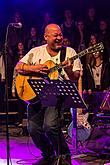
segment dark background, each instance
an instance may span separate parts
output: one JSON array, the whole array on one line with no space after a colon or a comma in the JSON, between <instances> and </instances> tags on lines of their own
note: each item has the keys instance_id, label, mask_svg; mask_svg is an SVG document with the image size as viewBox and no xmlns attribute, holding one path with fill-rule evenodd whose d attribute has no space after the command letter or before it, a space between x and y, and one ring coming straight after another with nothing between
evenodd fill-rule
<instances>
[{"instance_id":1,"label":"dark background","mask_svg":"<svg viewBox=\"0 0 110 165\"><path fill-rule=\"evenodd\" d=\"M42 23L43 18L43 14L47 11L49 11L52 15L52 16L56 23L60 23L63 18L63 13L64 9L71 9L73 13L74 19L83 18L85 18L87 15L87 9L92 6L95 7L97 16L103 18L110 20L110 0L0 0L0 22L1 22L0 26L0 30L1 36L0 40L4 38L6 30L6 28L9 22L12 22L13 14L14 16L15 11L20 11L22 14L25 25L29 26L32 25L38 25Z\"/></svg>"}]
</instances>

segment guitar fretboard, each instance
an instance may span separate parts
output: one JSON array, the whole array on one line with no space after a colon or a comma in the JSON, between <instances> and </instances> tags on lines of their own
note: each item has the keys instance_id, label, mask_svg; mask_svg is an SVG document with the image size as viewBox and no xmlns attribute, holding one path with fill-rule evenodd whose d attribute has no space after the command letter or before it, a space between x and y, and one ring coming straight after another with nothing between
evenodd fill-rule
<instances>
[{"instance_id":1,"label":"guitar fretboard","mask_svg":"<svg viewBox=\"0 0 110 165\"><path fill-rule=\"evenodd\" d=\"M88 48L80 52L71 58L69 58L69 60L72 64L74 61L75 59L76 61L76 59L81 57L89 53L91 53L99 51L104 49L103 43L100 43L96 44L92 46L91 46ZM51 68L50 69L50 73L54 72L55 71L63 68L64 66L64 64L63 66L61 62L60 64L55 66Z\"/></svg>"}]
</instances>

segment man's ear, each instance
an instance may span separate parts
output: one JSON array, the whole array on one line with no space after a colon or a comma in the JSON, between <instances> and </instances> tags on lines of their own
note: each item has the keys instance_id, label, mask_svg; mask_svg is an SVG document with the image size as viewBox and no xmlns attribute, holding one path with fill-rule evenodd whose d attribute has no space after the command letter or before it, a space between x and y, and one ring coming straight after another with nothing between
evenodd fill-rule
<instances>
[{"instance_id":1,"label":"man's ear","mask_svg":"<svg viewBox=\"0 0 110 165\"><path fill-rule=\"evenodd\" d=\"M47 42L47 35L48 34L44 33L44 38Z\"/></svg>"}]
</instances>

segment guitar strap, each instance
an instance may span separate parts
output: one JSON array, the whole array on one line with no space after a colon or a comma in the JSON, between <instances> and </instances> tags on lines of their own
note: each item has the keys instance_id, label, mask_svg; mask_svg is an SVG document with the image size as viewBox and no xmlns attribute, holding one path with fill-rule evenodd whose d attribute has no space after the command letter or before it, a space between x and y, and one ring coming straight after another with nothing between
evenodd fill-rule
<instances>
[{"instance_id":1,"label":"guitar strap","mask_svg":"<svg viewBox=\"0 0 110 165\"><path fill-rule=\"evenodd\" d=\"M66 54L66 47L62 46L61 52L60 55L60 62L63 62L65 60Z\"/></svg>"},{"instance_id":2,"label":"guitar strap","mask_svg":"<svg viewBox=\"0 0 110 165\"><path fill-rule=\"evenodd\" d=\"M62 46L62 48L60 54L60 62L63 62L65 60L66 54L66 47ZM60 72L58 73L61 73L62 69L57 70Z\"/></svg>"}]
</instances>

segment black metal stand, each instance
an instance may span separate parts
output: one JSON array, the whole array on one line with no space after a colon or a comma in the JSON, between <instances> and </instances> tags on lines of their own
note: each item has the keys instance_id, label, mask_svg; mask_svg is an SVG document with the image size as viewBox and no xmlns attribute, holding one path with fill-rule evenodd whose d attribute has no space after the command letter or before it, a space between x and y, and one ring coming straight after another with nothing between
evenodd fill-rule
<instances>
[{"instance_id":1,"label":"black metal stand","mask_svg":"<svg viewBox=\"0 0 110 165\"><path fill-rule=\"evenodd\" d=\"M100 108L102 110L108 110L109 112L110 108L110 88L109 88L106 93L103 100L102 101Z\"/></svg>"},{"instance_id":2,"label":"black metal stand","mask_svg":"<svg viewBox=\"0 0 110 165\"><path fill-rule=\"evenodd\" d=\"M5 43L4 52L5 66L5 104L6 118L6 135L7 149L7 165L9 165L10 152L9 137L9 130L8 125L9 121L8 116L9 109L8 100L8 59L7 54L8 54L7 50L8 44L8 35L10 24L8 24L6 32Z\"/></svg>"},{"instance_id":3,"label":"black metal stand","mask_svg":"<svg viewBox=\"0 0 110 165\"><path fill-rule=\"evenodd\" d=\"M61 98L59 97L57 102L57 106L56 106L58 113L58 156L53 165L60 165L65 164L66 165L70 165L65 159L65 157L64 159L62 154L59 153L62 153L61 142L62 144L61 139L61 109L62 103L63 103Z\"/></svg>"},{"instance_id":4,"label":"black metal stand","mask_svg":"<svg viewBox=\"0 0 110 165\"><path fill-rule=\"evenodd\" d=\"M61 164L69 165L69 164L63 157L63 155L60 155L61 151L61 139L60 141L61 133L61 129L60 118L61 120L60 112L62 105L64 109L65 108L72 108L70 107L79 108L85 108L86 106L85 102L82 100L75 85L75 84L68 80L63 81L57 80L43 80L29 79L28 81L30 85L36 94L37 95L39 95L39 98L42 104L42 106L57 106L58 114L58 125L59 129L58 150L58 157L54 164L55 165L63 165Z\"/></svg>"}]
</instances>

